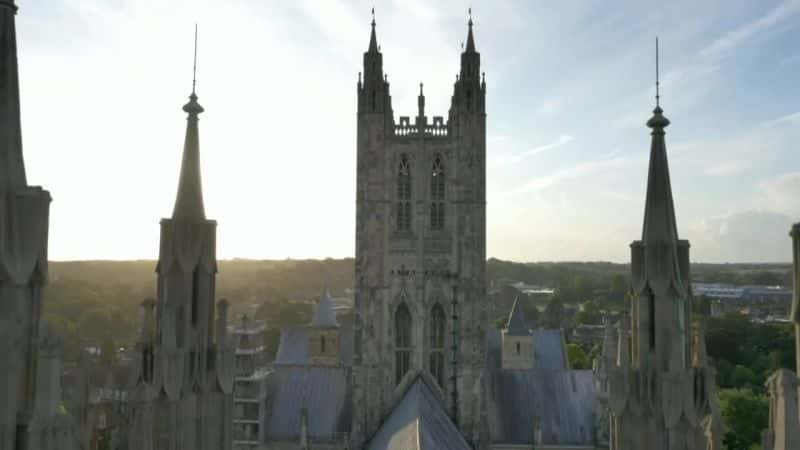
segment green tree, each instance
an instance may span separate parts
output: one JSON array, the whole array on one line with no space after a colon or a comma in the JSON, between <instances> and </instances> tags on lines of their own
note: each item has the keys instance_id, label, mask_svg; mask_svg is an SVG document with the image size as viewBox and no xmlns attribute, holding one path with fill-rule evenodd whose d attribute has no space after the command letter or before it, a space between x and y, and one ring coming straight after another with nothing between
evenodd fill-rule
<instances>
[{"instance_id":1,"label":"green tree","mask_svg":"<svg viewBox=\"0 0 800 450\"><path fill-rule=\"evenodd\" d=\"M566 317L566 310L560 296L554 295L545 308L543 321L545 328L554 329L561 328Z\"/></svg>"},{"instance_id":2,"label":"green tree","mask_svg":"<svg viewBox=\"0 0 800 450\"><path fill-rule=\"evenodd\" d=\"M727 427L727 431L724 437L724 444L728 450L748 450L755 444L760 443L762 430L767 427L769 412L768 399L763 395L756 394L751 389L729 389L720 391L719 396L720 406L723 419Z\"/></svg>"},{"instance_id":3,"label":"green tree","mask_svg":"<svg viewBox=\"0 0 800 450\"><path fill-rule=\"evenodd\" d=\"M567 354L571 369L582 370L591 369L591 363L588 356L584 350L578 345L570 342L567 346Z\"/></svg>"}]
</instances>

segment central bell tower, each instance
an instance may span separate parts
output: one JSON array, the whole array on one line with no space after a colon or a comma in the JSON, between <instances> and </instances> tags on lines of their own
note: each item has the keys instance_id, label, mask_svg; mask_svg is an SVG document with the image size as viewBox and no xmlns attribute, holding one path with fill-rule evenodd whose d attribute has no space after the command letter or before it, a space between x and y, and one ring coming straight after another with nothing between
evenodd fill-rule
<instances>
[{"instance_id":1,"label":"central bell tower","mask_svg":"<svg viewBox=\"0 0 800 450\"><path fill-rule=\"evenodd\" d=\"M482 428L481 376L485 357L486 306L485 171L486 141L485 84L480 71L480 55L476 50L471 19L447 118L426 116L424 90L420 83L417 117L400 116L395 123L388 77L383 70L383 56L377 42L374 16L369 44L363 58L363 73L357 85L357 141L355 355L353 374L354 397L353 444L356 449L369 439L415 379L422 377L434 388L444 408L467 439L475 444Z\"/></svg>"}]
</instances>

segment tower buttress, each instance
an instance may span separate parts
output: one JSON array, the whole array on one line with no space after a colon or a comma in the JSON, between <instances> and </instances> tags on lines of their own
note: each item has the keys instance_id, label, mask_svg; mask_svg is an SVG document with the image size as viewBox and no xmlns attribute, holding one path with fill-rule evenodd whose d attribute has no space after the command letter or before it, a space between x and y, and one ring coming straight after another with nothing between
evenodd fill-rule
<instances>
[{"instance_id":1,"label":"tower buttress","mask_svg":"<svg viewBox=\"0 0 800 450\"><path fill-rule=\"evenodd\" d=\"M42 188L28 185L26 177L22 148L16 30L15 23L17 8L12 0L0 0L0 224L0 304L0 352L3 356L0 370L0 450L29 449L35 404L40 401L41 372L37 370L37 361L42 361L40 328L48 266L48 242L50 193Z\"/></svg>"}]
</instances>

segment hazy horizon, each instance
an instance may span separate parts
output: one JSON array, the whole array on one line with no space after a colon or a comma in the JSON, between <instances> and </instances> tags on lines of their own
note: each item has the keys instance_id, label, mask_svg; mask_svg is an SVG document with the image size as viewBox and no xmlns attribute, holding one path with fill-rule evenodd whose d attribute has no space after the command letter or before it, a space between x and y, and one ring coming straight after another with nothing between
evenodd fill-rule
<instances>
[{"instance_id":1,"label":"hazy horizon","mask_svg":"<svg viewBox=\"0 0 800 450\"><path fill-rule=\"evenodd\" d=\"M641 236L650 131L644 126L654 106L654 37L661 41L662 105L672 125L665 130L680 237L691 240L693 262L761 263L791 261L790 226L800 218L800 164L796 155L800 134L800 82L800 49L791 38L800 32L800 0L674 2L667 8L651 2L624 2L615 9L600 1L582 3L449 1L432 5L415 0L375 3L377 31L397 115L415 115L418 84L424 81L428 116L446 115L466 28L466 9L472 5L476 41L487 83L487 253L503 260L539 262L579 261L628 262L630 242ZM182 108L191 89L193 27L199 21L200 35L197 94L206 111L199 120L206 215L219 223L217 242L219 259L315 259L351 257L354 251L356 82L368 41L371 2L229 0L224 7L212 0L55 0L45 2L18 0L18 32L24 153L29 181L52 192L49 256L54 260L152 260L158 257L159 219L172 213L186 121Z\"/></svg>"}]
</instances>

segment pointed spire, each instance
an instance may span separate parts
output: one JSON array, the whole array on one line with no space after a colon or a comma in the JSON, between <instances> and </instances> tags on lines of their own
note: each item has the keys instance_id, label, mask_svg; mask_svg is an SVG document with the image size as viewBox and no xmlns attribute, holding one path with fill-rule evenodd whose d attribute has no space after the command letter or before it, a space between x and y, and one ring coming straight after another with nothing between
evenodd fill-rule
<instances>
[{"instance_id":1,"label":"pointed spire","mask_svg":"<svg viewBox=\"0 0 800 450\"><path fill-rule=\"evenodd\" d=\"M672 195L666 149L664 130L671 122L663 115L663 111L659 105L660 97L658 90L660 82L656 81L657 93L656 97L657 103L651 119L646 123L652 130L652 136L644 221L642 239L645 244L655 242L662 242L676 243L678 238L673 199Z\"/></svg>"},{"instance_id":2,"label":"pointed spire","mask_svg":"<svg viewBox=\"0 0 800 450\"><path fill-rule=\"evenodd\" d=\"M465 52L468 53L475 53L476 51L473 34L473 23L472 19L471 8L469 8L468 13L469 13L468 28L468 34Z\"/></svg>"},{"instance_id":3,"label":"pointed spire","mask_svg":"<svg viewBox=\"0 0 800 450\"><path fill-rule=\"evenodd\" d=\"M423 83L420 83L420 90L418 98L418 116L420 117L424 117L425 115L424 111L425 107L425 97L423 91Z\"/></svg>"},{"instance_id":4,"label":"pointed spire","mask_svg":"<svg viewBox=\"0 0 800 450\"><path fill-rule=\"evenodd\" d=\"M312 323L312 327L325 328L334 328L339 326L333 306L333 302L328 290L326 289L316 307Z\"/></svg>"},{"instance_id":5,"label":"pointed spire","mask_svg":"<svg viewBox=\"0 0 800 450\"><path fill-rule=\"evenodd\" d=\"M189 98L191 100L182 108L188 115L185 141L177 196L173 212L173 219L198 220L205 220L205 215L202 188L199 151L199 142L198 115L204 111L201 105L197 102L196 87L197 41L197 26L195 28L194 70L192 92Z\"/></svg>"},{"instance_id":6,"label":"pointed spire","mask_svg":"<svg viewBox=\"0 0 800 450\"><path fill-rule=\"evenodd\" d=\"M376 31L375 11L373 6L371 11L372 15L371 28L371 33L369 45L368 52L375 53L380 52L377 44Z\"/></svg>"},{"instance_id":7,"label":"pointed spire","mask_svg":"<svg viewBox=\"0 0 800 450\"><path fill-rule=\"evenodd\" d=\"M531 334L529 327L524 316L524 313L520 304L519 297L516 297L506 325L506 335L517 336L527 336Z\"/></svg>"},{"instance_id":8,"label":"pointed spire","mask_svg":"<svg viewBox=\"0 0 800 450\"><path fill-rule=\"evenodd\" d=\"M0 187L12 186L16 187L27 185L22 148L19 87L15 19L17 8L12 0L0 0Z\"/></svg>"}]
</instances>

